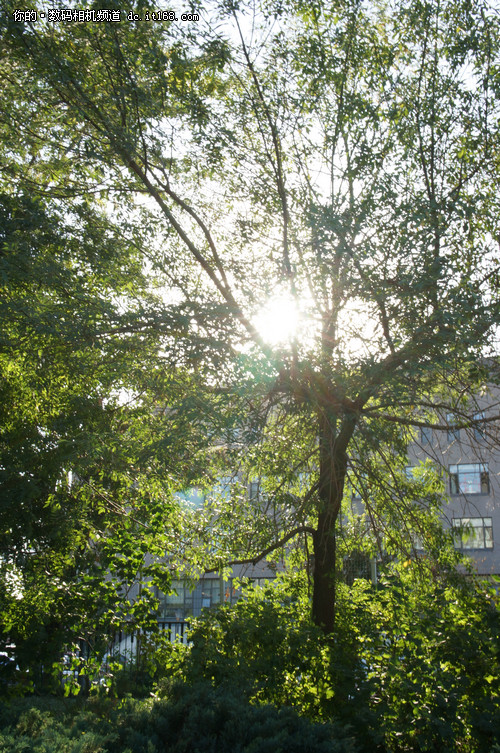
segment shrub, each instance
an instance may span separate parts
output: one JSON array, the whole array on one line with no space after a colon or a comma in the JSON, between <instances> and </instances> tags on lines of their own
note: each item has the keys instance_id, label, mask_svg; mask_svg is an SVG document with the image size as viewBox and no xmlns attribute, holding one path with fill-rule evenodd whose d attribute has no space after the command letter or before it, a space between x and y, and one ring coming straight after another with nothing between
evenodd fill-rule
<instances>
[{"instance_id":1,"label":"shrub","mask_svg":"<svg viewBox=\"0 0 500 753\"><path fill-rule=\"evenodd\" d=\"M118 703L110 699L98 699L85 703L59 701L44 711L37 700L31 700L31 707L14 703L2 718L9 723L0 730L0 753L281 753L355 753L359 750L348 730L339 725L311 723L289 709L277 709L269 705L253 706L244 698L224 689L215 689L207 684L188 685L173 685L171 699L156 702L128 699Z\"/></svg>"}]
</instances>

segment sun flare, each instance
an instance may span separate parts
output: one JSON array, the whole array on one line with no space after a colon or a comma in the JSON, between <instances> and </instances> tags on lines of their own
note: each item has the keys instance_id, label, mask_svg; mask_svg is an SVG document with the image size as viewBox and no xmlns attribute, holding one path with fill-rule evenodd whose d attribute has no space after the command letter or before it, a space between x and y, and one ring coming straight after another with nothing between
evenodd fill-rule
<instances>
[{"instance_id":1,"label":"sun flare","mask_svg":"<svg viewBox=\"0 0 500 753\"><path fill-rule=\"evenodd\" d=\"M280 345L289 343L297 333L299 325L299 313L296 302L292 299L286 296L282 295L270 299L257 314L254 321L255 327L261 335L265 342L272 346Z\"/></svg>"}]
</instances>

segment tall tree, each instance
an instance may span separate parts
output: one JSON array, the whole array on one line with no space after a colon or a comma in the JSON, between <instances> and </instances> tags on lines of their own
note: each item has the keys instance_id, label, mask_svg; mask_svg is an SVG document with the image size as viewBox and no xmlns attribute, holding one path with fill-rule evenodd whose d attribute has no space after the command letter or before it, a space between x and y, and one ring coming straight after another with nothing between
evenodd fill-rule
<instances>
[{"instance_id":1,"label":"tall tree","mask_svg":"<svg viewBox=\"0 0 500 753\"><path fill-rule=\"evenodd\" d=\"M147 22L148 3L127 4L120 22L90 23L19 20L11 6L4 22L11 86L19 69L28 73L59 137L57 142L44 140L44 151L73 162L84 192L99 190L112 201L124 196L136 204L126 221L148 222L152 240L143 246L144 261L189 308L188 332L199 348L190 368L235 395L248 386L254 394L255 426L276 428L278 439L257 456L255 465L279 478L273 500L283 502L269 548L300 533L312 534L314 554L313 616L328 633L335 628L336 523L344 494L350 454L362 445L374 451L386 441L400 441L394 425L410 425L420 407L431 419L437 409L436 389L441 383L452 411L461 388L487 376L484 356L491 355L498 314L497 291L498 270L498 13L486 2L366 2L309 3L215 3L195 9L199 20ZM257 325L259 312L272 297L295 305L302 317L302 330L276 346ZM251 540L254 547L265 544L262 532ZM89 14L101 12L95 4L87 4ZM61 188L56 175L49 190ZM37 127L24 121L24 133Z\"/></svg>"},{"instance_id":2,"label":"tall tree","mask_svg":"<svg viewBox=\"0 0 500 753\"><path fill-rule=\"evenodd\" d=\"M175 554L178 511L171 492L201 474L194 459L210 441L205 430L199 432L200 407L206 400L198 378L185 370L190 349L182 348L184 361L176 356L189 316L179 307L174 312L162 310L162 299L143 271L144 232L109 216L100 197L82 192L80 180L86 168L47 152L37 130L56 136L57 124L43 107L34 107L32 82L18 69L6 82L7 96L2 114L0 213L0 377L0 559L2 648L15 643L19 667L32 669L38 660L47 668L61 655L61 647L80 639L103 649L115 631L148 619L154 606L154 590L145 588L133 607L128 598L129 589L141 582L168 588L174 557L165 563L165 550ZM159 350L168 341L168 354ZM57 177L57 190L50 186Z\"/></svg>"}]
</instances>

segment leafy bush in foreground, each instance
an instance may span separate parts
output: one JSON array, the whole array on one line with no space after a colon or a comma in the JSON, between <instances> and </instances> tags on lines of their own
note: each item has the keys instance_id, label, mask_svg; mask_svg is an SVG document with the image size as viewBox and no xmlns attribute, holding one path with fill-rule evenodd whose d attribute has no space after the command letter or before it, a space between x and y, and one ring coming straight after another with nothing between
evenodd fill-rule
<instances>
[{"instance_id":1,"label":"leafy bush in foreground","mask_svg":"<svg viewBox=\"0 0 500 753\"><path fill-rule=\"evenodd\" d=\"M326 638L310 621L306 593L299 576L291 576L263 589L250 589L237 606L206 613L192 628L192 648L167 642L156 647L158 701L97 697L73 702L17 700L0 713L0 753L220 753L313 752L358 753L500 753L496 745L500 737L500 629L495 593L484 585L426 574L425 567L403 563L399 570L389 569L377 588L362 580L340 590L338 628L335 637ZM118 693L135 686L133 674L124 673L109 690Z\"/></svg>"},{"instance_id":2,"label":"leafy bush in foreground","mask_svg":"<svg viewBox=\"0 0 500 753\"><path fill-rule=\"evenodd\" d=\"M247 592L246 598L231 608L224 606L197 621L191 634L192 648L182 661L173 649L167 668L188 683L209 682L214 688L241 688L252 703L267 703L279 707L290 706L312 720L350 725L357 744L365 751L439 751L467 753L489 753L500 738L500 622L493 592L460 578L443 578L426 570L425 564L402 563L402 567L390 569L377 588L362 579L339 590L336 636L327 638L310 622L307 599L297 577Z\"/></svg>"},{"instance_id":3,"label":"leafy bush in foreground","mask_svg":"<svg viewBox=\"0 0 500 753\"><path fill-rule=\"evenodd\" d=\"M55 702L49 706L33 701L15 701L0 714L0 753L280 753L355 753L360 750L347 731L339 725L310 723L289 709L278 710L270 706L253 706L230 692L212 689L207 684L194 687L175 686L170 701L161 702L126 700L117 705L108 699L97 699L83 704L76 702Z\"/></svg>"}]
</instances>

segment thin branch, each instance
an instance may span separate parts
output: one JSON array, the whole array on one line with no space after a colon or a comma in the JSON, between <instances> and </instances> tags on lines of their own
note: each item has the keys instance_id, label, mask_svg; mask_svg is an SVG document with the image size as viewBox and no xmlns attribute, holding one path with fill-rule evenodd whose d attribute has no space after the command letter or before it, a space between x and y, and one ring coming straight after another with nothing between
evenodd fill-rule
<instances>
[{"instance_id":1,"label":"thin branch","mask_svg":"<svg viewBox=\"0 0 500 753\"><path fill-rule=\"evenodd\" d=\"M171 188L168 175L165 171L164 167L158 167L164 177L166 182L161 185L167 194L177 205L193 218L205 237L210 248L218 270L225 286L229 290L229 285L224 268L215 243L208 227L201 218L198 213Z\"/></svg>"},{"instance_id":2,"label":"thin branch","mask_svg":"<svg viewBox=\"0 0 500 753\"><path fill-rule=\"evenodd\" d=\"M87 478L78 475L79 480L88 486L92 491L95 494L108 504L112 511L124 517L126 517L141 526L147 530L152 530L150 526L135 518L123 507L110 498L100 490L95 487Z\"/></svg>"},{"instance_id":3,"label":"thin branch","mask_svg":"<svg viewBox=\"0 0 500 753\"><path fill-rule=\"evenodd\" d=\"M235 559L225 563L225 567L231 567L237 565L245 565L250 564L254 566L269 554L283 546L291 539L301 533L308 533L314 537L315 531L311 526L299 526L291 531L278 541L272 544L253 558ZM206 574L216 572L220 569L220 566L203 571Z\"/></svg>"},{"instance_id":4,"label":"thin branch","mask_svg":"<svg viewBox=\"0 0 500 753\"><path fill-rule=\"evenodd\" d=\"M472 419L458 423L446 424L438 424L416 419L400 417L386 414L379 414L377 417L386 421L407 426L421 427L444 431L457 431L461 429L470 428L500 420L500 414L485 418Z\"/></svg>"},{"instance_id":5,"label":"thin branch","mask_svg":"<svg viewBox=\"0 0 500 753\"><path fill-rule=\"evenodd\" d=\"M283 223L283 250L285 271L292 284L292 292L296 292L293 289L293 274L290 260L289 251L288 228L290 223L290 219L282 160L282 152L280 140L277 127L271 116L271 113L254 66L250 58L249 54L236 13L234 10L233 14L240 38L243 52L247 65L255 85L258 97L262 107L271 132L274 153L276 162L273 166L275 174L278 193L282 207Z\"/></svg>"}]
</instances>

